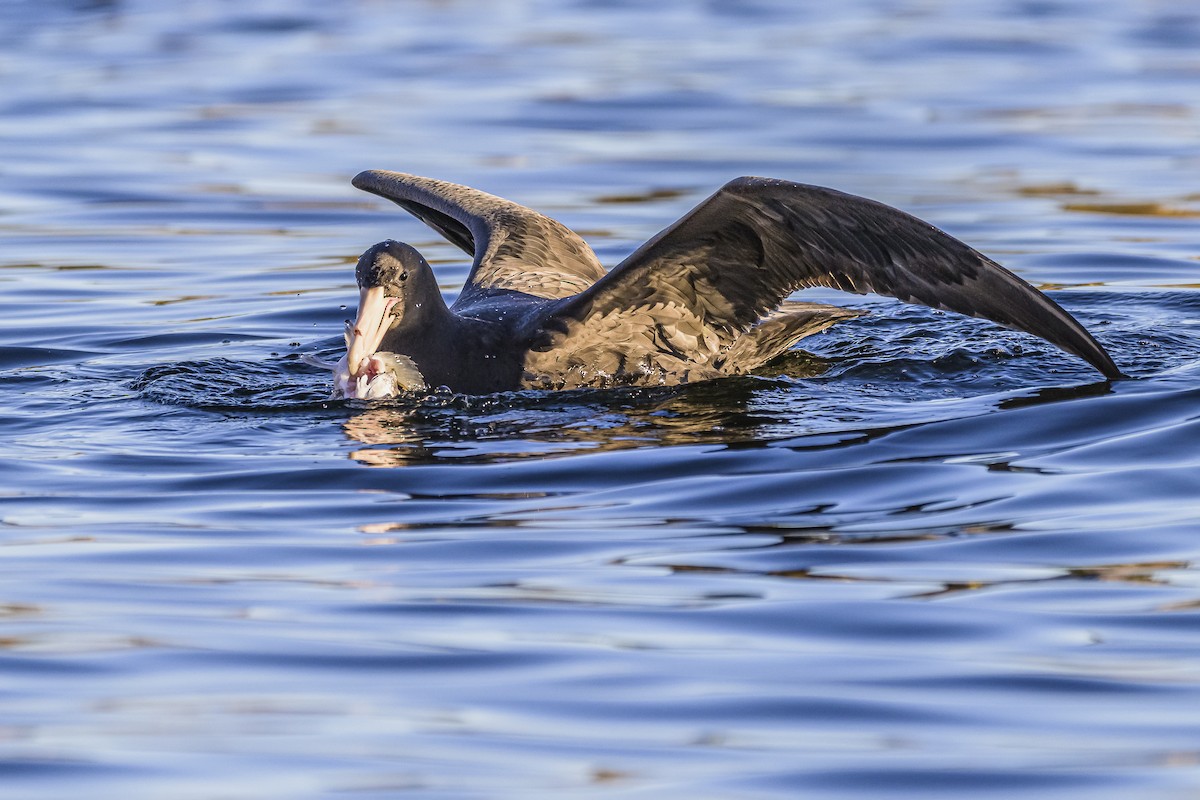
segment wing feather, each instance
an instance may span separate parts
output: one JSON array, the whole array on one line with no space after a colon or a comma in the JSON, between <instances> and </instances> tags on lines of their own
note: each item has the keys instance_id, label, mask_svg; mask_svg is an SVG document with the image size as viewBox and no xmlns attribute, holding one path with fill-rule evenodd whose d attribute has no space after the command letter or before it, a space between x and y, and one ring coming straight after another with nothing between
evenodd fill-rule
<instances>
[{"instance_id":1,"label":"wing feather","mask_svg":"<svg viewBox=\"0 0 1200 800\"><path fill-rule=\"evenodd\" d=\"M580 295L563 300L551 310L544 329L563 347L563 332L590 330L597 326L581 324L591 317L607 318L609 328L620 325L617 317L646 309L665 296L682 305L727 347L797 289L822 286L861 294L871 292L992 321L1033 334L1085 360L1111 380L1123 377L1105 349L1065 310L1019 277L977 251L926 222L884 204L833 190L774 179L743 177L730 182L667 229L658 234Z\"/></svg>"},{"instance_id":2,"label":"wing feather","mask_svg":"<svg viewBox=\"0 0 1200 800\"><path fill-rule=\"evenodd\" d=\"M591 248L577 235L553 219L508 200L458 184L391 171L367 170L354 177L352 185L395 202L474 258L472 268L455 308L460 310L499 291L514 291L555 300L580 293L605 274Z\"/></svg>"}]
</instances>

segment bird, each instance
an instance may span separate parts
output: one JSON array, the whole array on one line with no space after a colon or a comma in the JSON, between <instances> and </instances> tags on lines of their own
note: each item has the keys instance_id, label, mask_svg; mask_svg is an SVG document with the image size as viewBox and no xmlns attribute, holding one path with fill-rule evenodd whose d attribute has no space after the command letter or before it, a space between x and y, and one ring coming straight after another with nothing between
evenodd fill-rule
<instances>
[{"instance_id":1,"label":"bird","mask_svg":"<svg viewBox=\"0 0 1200 800\"><path fill-rule=\"evenodd\" d=\"M356 319L346 324L346 353L334 369L335 396L370 400L437 388L465 394L633 386L669 386L749 373L792 347L800 339L864 312L789 299L798 289L825 287L861 294L871 293L988 320L1037 336L1086 361L1110 381L1124 377L1104 347L1073 317L1050 298L990 258L930 224L883 203L831 189L774 178L740 177L730 181L607 272L584 239L556 220L514 202L463 185L387 170L366 170L353 178L352 185L398 204L474 259L458 299L447 306L429 262L410 244L390 239L367 248L355 265L359 297Z\"/></svg>"}]
</instances>

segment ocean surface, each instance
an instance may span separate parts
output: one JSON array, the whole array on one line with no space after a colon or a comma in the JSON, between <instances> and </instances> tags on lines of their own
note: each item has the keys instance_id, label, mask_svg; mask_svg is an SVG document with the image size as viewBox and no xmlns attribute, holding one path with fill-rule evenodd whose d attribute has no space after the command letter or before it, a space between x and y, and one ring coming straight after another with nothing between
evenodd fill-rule
<instances>
[{"instance_id":1,"label":"ocean surface","mask_svg":"<svg viewBox=\"0 0 1200 800\"><path fill-rule=\"evenodd\" d=\"M610 798L710 800L901 797L1196 798L1200 780L1200 9L1190 3L1027 0L396 1L0 0L0 797L144 800ZM542 210L582 233L610 266L732 177L752 173L829 186L893 204L948 230L1044 289L1092 330L1132 379L1109 384L1083 362L1023 333L891 300L818 291L803 296L871 312L814 337L758 375L673 389L451 396L370 404L330 399L330 375L304 360L339 355L343 320L354 314L356 256L382 238L410 241L430 259L449 298L465 280L468 259L399 208L350 187L351 175L374 167L463 182Z\"/></svg>"}]
</instances>

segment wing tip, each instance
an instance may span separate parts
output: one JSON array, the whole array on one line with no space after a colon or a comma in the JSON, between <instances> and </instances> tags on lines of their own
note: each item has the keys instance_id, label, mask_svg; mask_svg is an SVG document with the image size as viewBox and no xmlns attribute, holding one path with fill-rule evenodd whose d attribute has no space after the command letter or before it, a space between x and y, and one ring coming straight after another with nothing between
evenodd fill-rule
<instances>
[{"instance_id":1,"label":"wing tip","mask_svg":"<svg viewBox=\"0 0 1200 800\"><path fill-rule=\"evenodd\" d=\"M1118 381L1131 379L1131 376L1123 373L1107 353L1106 351L1101 351L1105 353L1103 359L1089 360L1096 369L1101 372L1108 381Z\"/></svg>"},{"instance_id":2,"label":"wing tip","mask_svg":"<svg viewBox=\"0 0 1200 800\"><path fill-rule=\"evenodd\" d=\"M1083 334L1082 341L1069 343L1053 340L1039 334L1035 334L1068 352L1078 356L1103 375L1107 381L1117 381L1130 379L1130 376L1122 372L1106 349L1080 324L1068 314L1067 316L1078 325Z\"/></svg>"},{"instance_id":3,"label":"wing tip","mask_svg":"<svg viewBox=\"0 0 1200 800\"><path fill-rule=\"evenodd\" d=\"M366 191L374 191L378 185L379 179L389 174L385 171L372 169L362 171L353 177L351 184L356 188Z\"/></svg>"},{"instance_id":4,"label":"wing tip","mask_svg":"<svg viewBox=\"0 0 1200 800\"><path fill-rule=\"evenodd\" d=\"M376 169L369 169L360 172L352 178L351 184L356 188L387 197L403 188L429 179L421 179L416 176L396 171Z\"/></svg>"}]
</instances>

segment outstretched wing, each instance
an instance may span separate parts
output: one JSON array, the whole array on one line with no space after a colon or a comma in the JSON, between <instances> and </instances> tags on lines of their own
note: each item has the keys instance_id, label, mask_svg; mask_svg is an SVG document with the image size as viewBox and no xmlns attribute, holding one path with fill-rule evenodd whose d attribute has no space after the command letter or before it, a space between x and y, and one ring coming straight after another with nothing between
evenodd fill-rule
<instances>
[{"instance_id":1,"label":"outstretched wing","mask_svg":"<svg viewBox=\"0 0 1200 800\"><path fill-rule=\"evenodd\" d=\"M593 252L580 237L556 221L513 202L458 184L390 171L367 170L354 177L352 185L395 202L474 258L472 269L455 307L461 307L499 290L510 290L550 299L564 298L582 292L606 273Z\"/></svg>"},{"instance_id":2,"label":"outstretched wing","mask_svg":"<svg viewBox=\"0 0 1200 800\"><path fill-rule=\"evenodd\" d=\"M572 348L568 339L578 334L590 338L612 330L627 336L638 327L627 323L631 317L654 317L658 309L667 309L670 319L685 314L689 338L707 342L700 355L707 361L798 288L822 286L861 294L870 292L981 318L1034 334L1087 361L1110 380L1123 377L1106 351L1077 321L1048 297L982 254L931 225L887 205L833 190L773 179L746 177L735 179L633 253L606 276L577 297L565 299L553 309L534 345L537 350ZM670 334L669 327L651 324L647 336ZM650 340L631 344L654 349Z\"/></svg>"}]
</instances>

